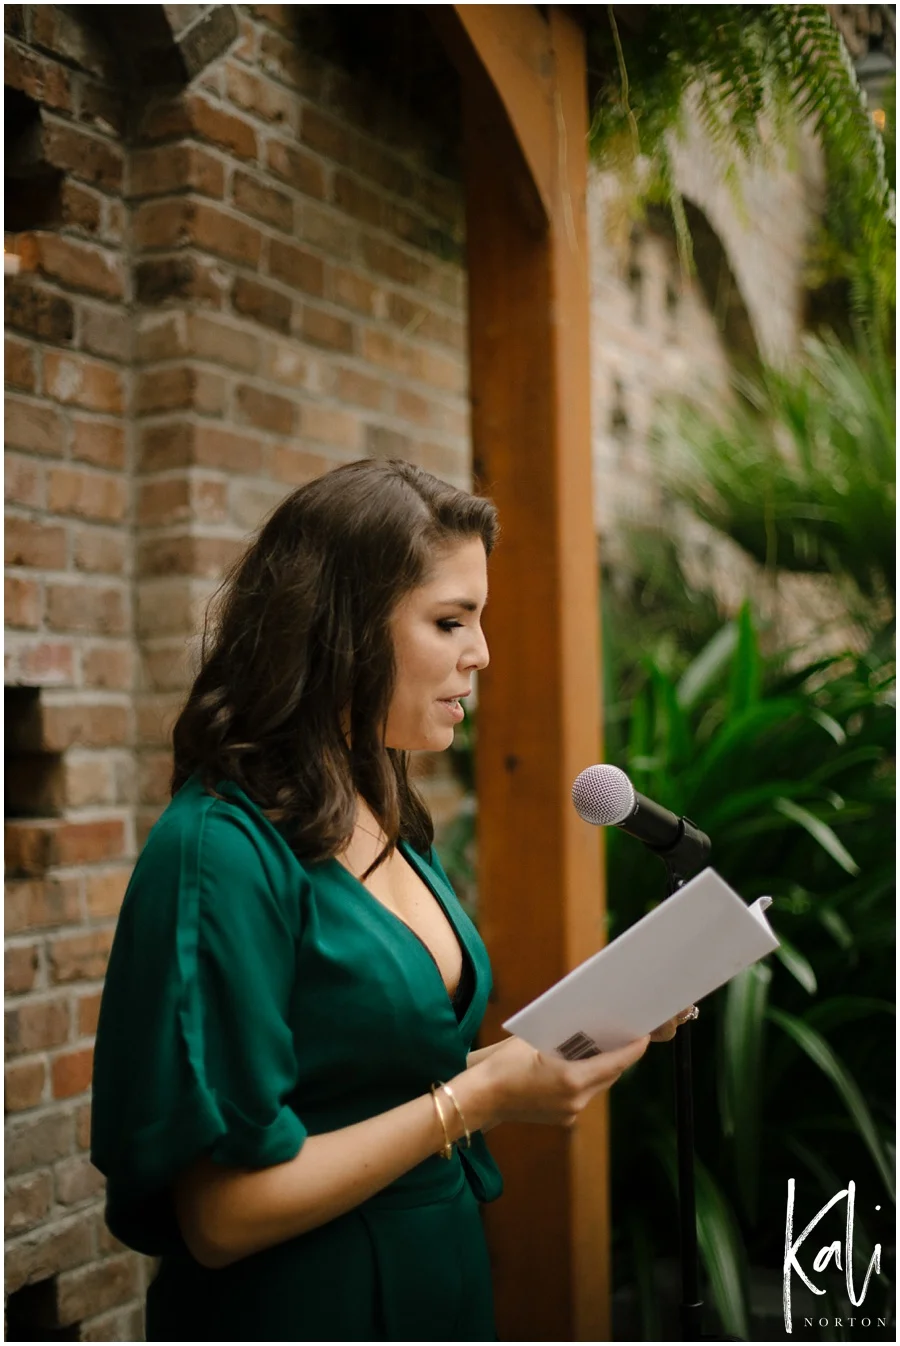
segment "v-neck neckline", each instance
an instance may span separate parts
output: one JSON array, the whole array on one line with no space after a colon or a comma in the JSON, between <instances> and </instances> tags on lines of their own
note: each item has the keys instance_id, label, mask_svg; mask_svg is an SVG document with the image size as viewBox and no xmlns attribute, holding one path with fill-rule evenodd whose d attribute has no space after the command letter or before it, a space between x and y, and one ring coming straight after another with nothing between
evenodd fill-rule
<instances>
[{"instance_id":1,"label":"v-neck neckline","mask_svg":"<svg viewBox=\"0 0 900 1346\"><path fill-rule=\"evenodd\" d=\"M448 904L423 870L415 850L401 837L396 848L436 899L448 921L463 955L463 960L468 959L472 969L472 987L469 1003L456 1025L461 1030L474 1004L477 976L474 959ZM335 856L331 860L354 886L361 890L370 901L407 932L427 957L437 976L446 1001L456 1017L454 998L465 974L465 968L461 973L460 982L452 996L448 990L436 959L426 943L406 921L371 892L360 879Z\"/></svg>"}]
</instances>

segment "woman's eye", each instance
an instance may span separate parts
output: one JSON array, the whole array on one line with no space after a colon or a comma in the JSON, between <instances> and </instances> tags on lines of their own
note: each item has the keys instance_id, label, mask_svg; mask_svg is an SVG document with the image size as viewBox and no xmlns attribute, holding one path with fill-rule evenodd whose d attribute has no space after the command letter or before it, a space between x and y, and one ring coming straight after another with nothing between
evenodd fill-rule
<instances>
[{"instance_id":1,"label":"woman's eye","mask_svg":"<svg viewBox=\"0 0 900 1346\"><path fill-rule=\"evenodd\" d=\"M443 631L448 632L453 629L462 627L462 623L453 619L442 619L437 621L437 626Z\"/></svg>"}]
</instances>

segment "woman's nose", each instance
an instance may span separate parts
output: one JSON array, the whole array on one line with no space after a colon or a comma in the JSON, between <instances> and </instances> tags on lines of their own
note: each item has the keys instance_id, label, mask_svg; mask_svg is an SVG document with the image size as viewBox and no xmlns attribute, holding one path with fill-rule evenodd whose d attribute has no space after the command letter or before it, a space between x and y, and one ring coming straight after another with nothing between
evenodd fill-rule
<instances>
[{"instance_id":1,"label":"woman's nose","mask_svg":"<svg viewBox=\"0 0 900 1346\"><path fill-rule=\"evenodd\" d=\"M488 666L490 659L488 647L483 631L479 628L472 645L466 650L463 662L465 667L479 670Z\"/></svg>"}]
</instances>

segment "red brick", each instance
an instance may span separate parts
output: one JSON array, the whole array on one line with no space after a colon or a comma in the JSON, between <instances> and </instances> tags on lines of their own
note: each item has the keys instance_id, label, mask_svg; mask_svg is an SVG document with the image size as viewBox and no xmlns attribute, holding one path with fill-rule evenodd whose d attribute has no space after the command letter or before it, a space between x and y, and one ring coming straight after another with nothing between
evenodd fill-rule
<instances>
[{"instance_id":1,"label":"red brick","mask_svg":"<svg viewBox=\"0 0 900 1346\"><path fill-rule=\"evenodd\" d=\"M113 424L108 421L72 417L72 454L73 458L107 469L122 469L125 465L125 440L123 427L119 424Z\"/></svg>"},{"instance_id":2,"label":"red brick","mask_svg":"<svg viewBox=\"0 0 900 1346\"><path fill-rule=\"evenodd\" d=\"M340 258L355 263L360 249L360 238L364 231L353 219L330 208L325 209L308 200L300 210L297 223L296 237L335 258Z\"/></svg>"},{"instance_id":3,"label":"red brick","mask_svg":"<svg viewBox=\"0 0 900 1346\"><path fill-rule=\"evenodd\" d=\"M379 237L367 234L362 238L362 256L367 269L377 274L386 276L396 282L410 286L422 285L429 270L425 263L412 254Z\"/></svg>"},{"instance_id":4,"label":"red brick","mask_svg":"<svg viewBox=\"0 0 900 1346\"><path fill-rule=\"evenodd\" d=\"M123 634L127 629L127 610L124 593L120 587L105 587L94 585L70 583L47 586L47 623L52 630L85 632L96 635Z\"/></svg>"},{"instance_id":5,"label":"red brick","mask_svg":"<svg viewBox=\"0 0 900 1346\"><path fill-rule=\"evenodd\" d=\"M5 1076L4 1106L7 1113L22 1111L38 1106L43 1098L46 1079L46 1069L43 1059L16 1063L6 1067Z\"/></svg>"},{"instance_id":6,"label":"red brick","mask_svg":"<svg viewBox=\"0 0 900 1346\"><path fill-rule=\"evenodd\" d=\"M224 195L225 177L224 162L202 147L186 143L174 145L167 145L133 152L130 163L130 197L137 198L162 195L189 190L211 197L220 198Z\"/></svg>"},{"instance_id":7,"label":"red brick","mask_svg":"<svg viewBox=\"0 0 900 1346\"><path fill-rule=\"evenodd\" d=\"M422 349L422 378L428 384L446 391L462 395L466 392L468 384L467 368L463 359L445 356L427 348Z\"/></svg>"},{"instance_id":8,"label":"red brick","mask_svg":"<svg viewBox=\"0 0 900 1346\"><path fill-rule=\"evenodd\" d=\"M355 133L340 124L314 106L308 104L304 106L300 134L300 139L312 149L328 158L344 164L352 164L357 156L357 137Z\"/></svg>"},{"instance_id":9,"label":"red brick","mask_svg":"<svg viewBox=\"0 0 900 1346\"><path fill-rule=\"evenodd\" d=\"M143 201L134 211L132 217L133 242L137 249L155 249L182 246L191 240L190 226L194 204L182 196Z\"/></svg>"},{"instance_id":10,"label":"red brick","mask_svg":"<svg viewBox=\"0 0 900 1346\"><path fill-rule=\"evenodd\" d=\"M324 200L326 195L326 179L323 164L312 155L295 146L276 140L270 140L267 147L267 163L271 172L295 189L305 195Z\"/></svg>"},{"instance_id":11,"label":"red brick","mask_svg":"<svg viewBox=\"0 0 900 1346\"><path fill-rule=\"evenodd\" d=\"M63 344L71 341L74 333L74 312L72 304L67 298L47 291L29 275L18 279L10 278L4 287L5 326L25 333L39 340Z\"/></svg>"},{"instance_id":12,"label":"red brick","mask_svg":"<svg viewBox=\"0 0 900 1346\"><path fill-rule=\"evenodd\" d=\"M202 202L195 202L190 225L191 238L197 245L229 260L254 268L258 266L261 254L262 236L258 230L215 206Z\"/></svg>"},{"instance_id":13,"label":"red brick","mask_svg":"<svg viewBox=\"0 0 900 1346\"><path fill-rule=\"evenodd\" d=\"M45 1228L26 1235L12 1243L7 1248L5 1265L6 1277L5 1289L9 1295L26 1284L47 1280L58 1273L61 1269L80 1265L90 1260L94 1254L92 1230L80 1215L73 1222L64 1226L54 1223Z\"/></svg>"},{"instance_id":14,"label":"red brick","mask_svg":"<svg viewBox=\"0 0 900 1346\"><path fill-rule=\"evenodd\" d=\"M58 862L62 867L96 863L101 861L121 858L125 852L125 831L123 822L117 818L85 822L60 824L57 836Z\"/></svg>"},{"instance_id":15,"label":"red brick","mask_svg":"<svg viewBox=\"0 0 900 1346\"><path fill-rule=\"evenodd\" d=\"M93 919L112 918L118 915L130 877L131 871L126 868L113 868L90 872L86 877L86 899L89 916Z\"/></svg>"},{"instance_id":16,"label":"red brick","mask_svg":"<svg viewBox=\"0 0 900 1346\"><path fill-rule=\"evenodd\" d=\"M90 124L96 129L106 134L113 133L119 137L124 137L127 131L127 98L121 89L112 88L107 84L97 84L83 79L80 84L79 115L81 121Z\"/></svg>"},{"instance_id":17,"label":"red brick","mask_svg":"<svg viewBox=\"0 0 900 1346\"><path fill-rule=\"evenodd\" d=\"M5 950L5 994L10 995L24 994L34 987L39 965L38 944L8 946Z\"/></svg>"},{"instance_id":18,"label":"red brick","mask_svg":"<svg viewBox=\"0 0 900 1346\"><path fill-rule=\"evenodd\" d=\"M274 277L303 292L320 296L324 294L324 265L321 259L308 251L291 243L273 239L270 244L269 257L269 273Z\"/></svg>"},{"instance_id":19,"label":"red brick","mask_svg":"<svg viewBox=\"0 0 900 1346\"><path fill-rule=\"evenodd\" d=\"M5 1025L7 1054L11 1056L43 1051L61 1045L69 1039L70 1017L68 1002L64 999L46 1000L30 999L7 1011Z\"/></svg>"},{"instance_id":20,"label":"red brick","mask_svg":"<svg viewBox=\"0 0 900 1346\"><path fill-rule=\"evenodd\" d=\"M106 242L119 246L125 242L125 232L129 217L124 204L121 200L114 200L105 201L104 211L105 221L102 232Z\"/></svg>"},{"instance_id":21,"label":"red brick","mask_svg":"<svg viewBox=\"0 0 900 1346\"><path fill-rule=\"evenodd\" d=\"M79 997L77 1001L77 1030L80 1037L91 1037L95 1035L97 1030L102 993L97 991Z\"/></svg>"},{"instance_id":22,"label":"red brick","mask_svg":"<svg viewBox=\"0 0 900 1346\"><path fill-rule=\"evenodd\" d=\"M172 762L170 753L144 753L141 758L139 768L139 798L141 802L165 807L170 798L170 785L172 773Z\"/></svg>"},{"instance_id":23,"label":"red brick","mask_svg":"<svg viewBox=\"0 0 900 1346\"><path fill-rule=\"evenodd\" d=\"M36 629L41 623L42 598L40 585L36 581L7 577L5 581L5 618L8 626L23 629Z\"/></svg>"},{"instance_id":24,"label":"red brick","mask_svg":"<svg viewBox=\"0 0 900 1346\"><path fill-rule=\"evenodd\" d=\"M223 522L227 516L227 484L219 480L192 476L146 482L138 484L137 519L141 525L170 524L192 519L204 522Z\"/></svg>"},{"instance_id":25,"label":"red brick","mask_svg":"<svg viewBox=\"0 0 900 1346\"><path fill-rule=\"evenodd\" d=\"M50 471L48 482L48 502L50 510L55 513L116 522L124 519L127 506L127 488L125 480L120 476L77 468L61 467Z\"/></svg>"},{"instance_id":26,"label":"red brick","mask_svg":"<svg viewBox=\"0 0 900 1346\"><path fill-rule=\"evenodd\" d=\"M356 219L378 228L385 227L387 205L378 193L365 186L354 177L341 170L335 172L333 187L333 201L339 208Z\"/></svg>"},{"instance_id":27,"label":"red brick","mask_svg":"<svg viewBox=\"0 0 900 1346\"><path fill-rule=\"evenodd\" d=\"M225 431L215 426L198 425L194 437L194 462L205 467L215 467L220 470L251 475L259 474L262 467L262 456L259 440L254 436Z\"/></svg>"},{"instance_id":28,"label":"red brick","mask_svg":"<svg viewBox=\"0 0 900 1346\"><path fill-rule=\"evenodd\" d=\"M56 63L8 42L5 47L4 66L4 84L23 92L36 102L50 107L68 111L73 110L69 72ZM4 14L10 10L21 7L4 5Z\"/></svg>"},{"instance_id":29,"label":"red brick","mask_svg":"<svg viewBox=\"0 0 900 1346\"><path fill-rule=\"evenodd\" d=\"M131 649L127 647L96 647L84 652L82 660L82 674L85 687L115 690L131 690L134 678L134 662Z\"/></svg>"},{"instance_id":30,"label":"red brick","mask_svg":"<svg viewBox=\"0 0 900 1346\"><path fill-rule=\"evenodd\" d=\"M49 164L71 173L74 177L97 186L106 191L121 191L123 175L123 154L119 147L109 142L88 134L70 125L55 122L45 125L43 136L44 157Z\"/></svg>"},{"instance_id":31,"label":"red brick","mask_svg":"<svg viewBox=\"0 0 900 1346\"><path fill-rule=\"evenodd\" d=\"M99 805L114 805L116 801L115 763L106 755L75 756L70 754L66 757L62 774L62 795L69 808L76 809Z\"/></svg>"},{"instance_id":32,"label":"red brick","mask_svg":"<svg viewBox=\"0 0 900 1346\"><path fill-rule=\"evenodd\" d=\"M6 386L20 389L27 392L33 392L36 385L36 375L35 352L33 348L8 336L5 340L4 377Z\"/></svg>"},{"instance_id":33,"label":"red brick","mask_svg":"<svg viewBox=\"0 0 900 1346\"><path fill-rule=\"evenodd\" d=\"M76 1149L87 1152L91 1146L91 1105L89 1101L77 1107L75 1111L76 1137ZM97 1247L99 1252L119 1251L124 1250L124 1246L114 1239L107 1229L104 1221L101 1220L97 1238ZM132 1338L123 1338L124 1341Z\"/></svg>"},{"instance_id":34,"label":"red brick","mask_svg":"<svg viewBox=\"0 0 900 1346\"><path fill-rule=\"evenodd\" d=\"M196 358L222 364L248 372L253 372L256 368L259 356L259 341L238 326L228 325L219 319L199 314L189 316L189 339L191 350Z\"/></svg>"},{"instance_id":35,"label":"red brick","mask_svg":"<svg viewBox=\"0 0 900 1346\"><path fill-rule=\"evenodd\" d=\"M126 540L121 531L113 532L107 529L82 528L75 531L74 538L73 557L75 568L80 571L89 573L122 575L125 571L127 560Z\"/></svg>"},{"instance_id":36,"label":"red brick","mask_svg":"<svg viewBox=\"0 0 900 1346\"><path fill-rule=\"evenodd\" d=\"M320 375L317 361L294 341L283 341L273 337L266 337L261 344L260 377L294 393L318 382Z\"/></svg>"},{"instance_id":37,"label":"red brick","mask_svg":"<svg viewBox=\"0 0 900 1346\"><path fill-rule=\"evenodd\" d=\"M74 681L74 650L71 642L37 640L17 644L16 649L20 679L23 684L33 686L50 686L71 685Z\"/></svg>"},{"instance_id":38,"label":"red brick","mask_svg":"<svg viewBox=\"0 0 900 1346\"><path fill-rule=\"evenodd\" d=\"M43 465L29 458L22 457L7 450L5 457L4 488L6 501L11 504L41 509L45 504L46 492L46 471Z\"/></svg>"},{"instance_id":39,"label":"red brick","mask_svg":"<svg viewBox=\"0 0 900 1346\"><path fill-rule=\"evenodd\" d=\"M165 691L184 689L191 682L191 672L189 652L183 640L177 640L173 643L160 644L156 641L144 654L143 670L148 688L154 691ZM171 775L171 761L168 775Z\"/></svg>"},{"instance_id":40,"label":"red brick","mask_svg":"<svg viewBox=\"0 0 900 1346\"><path fill-rule=\"evenodd\" d=\"M362 354L366 361L407 377L421 378L423 361L421 349L413 343L400 340L386 333L372 329L365 329L362 334Z\"/></svg>"},{"instance_id":41,"label":"red brick","mask_svg":"<svg viewBox=\"0 0 900 1346\"><path fill-rule=\"evenodd\" d=\"M45 524L39 521L7 516L5 532L5 559L7 565L35 567L47 570L60 570L66 568L67 547L66 530L62 527Z\"/></svg>"},{"instance_id":42,"label":"red brick","mask_svg":"<svg viewBox=\"0 0 900 1346\"><path fill-rule=\"evenodd\" d=\"M106 704L75 704L51 704L42 708L39 744L31 745L33 750L61 754L74 745L92 748L123 746L128 740L128 712L125 706Z\"/></svg>"},{"instance_id":43,"label":"red brick","mask_svg":"<svg viewBox=\"0 0 900 1346\"><path fill-rule=\"evenodd\" d=\"M128 1302L140 1293L138 1260L131 1252L117 1257L110 1257L95 1265L65 1272L59 1275L56 1282L57 1318L61 1325L78 1323L107 1309Z\"/></svg>"},{"instance_id":44,"label":"red brick","mask_svg":"<svg viewBox=\"0 0 900 1346\"><path fill-rule=\"evenodd\" d=\"M31 35L34 45L49 50L69 65L73 64L88 72L101 76L109 74L103 59L103 49L80 19L62 9L49 5L42 5L32 12L32 26Z\"/></svg>"},{"instance_id":45,"label":"red brick","mask_svg":"<svg viewBox=\"0 0 900 1346\"><path fill-rule=\"evenodd\" d=\"M138 465L142 472L155 472L190 466L193 460L194 427L189 421L173 420L142 427L138 437Z\"/></svg>"},{"instance_id":46,"label":"red brick","mask_svg":"<svg viewBox=\"0 0 900 1346\"><path fill-rule=\"evenodd\" d=\"M381 380L348 368L338 368L335 373L334 394L339 401L362 406L369 409L382 410L386 408L386 400L391 387Z\"/></svg>"},{"instance_id":47,"label":"red brick","mask_svg":"<svg viewBox=\"0 0 900 1346\"><path fill-rule=\"evenodd\" d=\"M5 1190L4 1211L5 1233L7 1237L32 1229L47 1217L51 1208L53 1196L53 1182L49 1172L42 1171L7 1180Z\"/></svg>"},{"instance_id":48,"label":"red brick","mask_svg":"<svg viewBox=\"0 0 900 1346\"><path fill-rule=\"evenodd\" d=\"M160 305L172 300L194 300L216 308L222 308L227 280L220 265L215 259L186 254L177 254L166 256L156 256L139 262L135 269L135 296L139 304L150 306ZM174 353L170 349L166 355Z\"/></svg>"},{"instance_id":49,"label":"red brick","mask_svg":"<svg viewBox=\"0 0 900 1346\"><path fill-rule=\"evenodd\" d=\"M200 95L187 95L185 102L192 125L198 135L219 147L230 151L243 159L254 160L258 158L257 136L253 127L247 122L214 106Z\"/></svg>"},{"instance_id":50,"label":"red brick","mask_svg":"<svg viewBox=\"0 0 900 1346\"><path fill-rule=\"evenodd\" d=\"M226 70L226 91L228 99L242 110L274 124L295 128L299 117L299 107L297 99L278 86L237 65L227 65Z\"/></svg>"},{"instance_id":51,"label":"red brick","mask_svg":"<svg viewBox=\"0 0 900 1346\"><path fill-rule=\"evenodd\" d=\"M101 224L103 197L94 190L69 180L64 180L61 191L62 221L63 225L95 235L99 232Z\"/></svg>"},{"instance_id":52,"label":"red brick","mask_svg":"<svg viewBox=\"0 0 900 1346\"><path fill-rule=\"evenodd\" d=\"M65 449L65 425L59 413L54 409L38 403L29 402L15 397L8 397L6 401L4 431L6 447L44 455L61 456ZM54 353L48 352L45 359L58 358Z\"/></svg>"},{"instance_id":53,"label":"red brick","mask_svg":"<svg viewBox=\"0 0 900 1346\"><path fill-rule=\"evenodd\" d=\"M104 977L113 936L112 929L90 930L76 935L60 935L49 942L49 953L51 980L56 983L66 983L82 980L98 980Z\"/></svg>"},{"instance_id":54,"label":"red brick","mask_svg":"<svg viewBox=\"0 0 900 1346\"><path fill-rule=\"evenodd\" d=\"M184 103L180 95L173 98L165 98L161 100L150 100L141 108L138 118L135 140L141 143L167 141L190 134L191 128L191 121Z\"/></svg>"},{"instance_id":55,"label":"red brick","mask_svg":"<svg viewBox=\"0 0 900 1346\"><path fill-rule=\"evenodd\" d=\"M397 389L395 395L395 414L400 418L420 426L426 427L434 423L436 418L434 404L417 394L404 389Z\"/></svg>"},{"instance_id":56,"label":"red brick","mask_svg":"<svg viewBox=\"0 0 900 1346\"><path fill-rule=\"evenodd\" d=\"M40 232L32 236L35 243L38 270L42 274L66 287L110 298L121 298L123 294L123 274L120 260L89 244L48 232Z\"/></svg>"},{"instance_id":57,"label":"red brick","mask_svg":"<svg viewBox=\"0 0 900 1346\"><path fill-rule=\"evenodd\" d=\"M301 328L303 339L313 344L348 353L353 351L354 345L353 327L350 323L324 310L314 308L307 305L303 310Z\"/></svg>"},{"instance_id":58,"label":"red brick","mask_svg":"<svg viewBox=\"0 0 900 1346\"><path fill-rule=\"evenodd\" d=\"M323 96L325 73L321 62L304 50L293 35L289 39L276 32L265 31L260 35L259 48L259 65L269 75L314 99ZM268 6L269 11L279 7Z\"/></svg>"},{"instance_id":59,"label":"red brick","mask_svg":"<svg viewBox=\"0 0 900 1346\"><path fill-rule=\"evenodd\" d=\"M125 311L84 305L81 318L81 346L86 351L114 361L125 363L129 360L131 332L130 317Z\"/></svg>"},{"instance_id":60,"label":"red brick","mask_svg":"<svg viewBox=\"0 0 900 1346\"><path fill-rule=\"evenodd\" d=\"M361 447L361 428L359 419L355 413L342 410L323 407L314 403L305 403L301 410L301 435L304 440L312 440L355 451Z\"/></svg>"},{"instance_id":61,"label":"red brick","mask_svg":"<svg viewBox=\"0 0 900 1346\"><path fill-rule=\"evenodd\" d=\"M236 209L290 234L293 228L294 211L292 199L285 193L266 185L247 173L236 171L233 179L232 190L233 203Z\"/></svg>"},{"instance_id":62,"label":"red brick","mask_svg":"<svg viewBox=\"0 0 900 1346\"><path fill-rule=\"evenodd\" d=\"M239 385L236 395L236 405L237 419L261 429L284 435L292 433L296 418L296 408L294 403L287 399L258 389L250 385Z\"/></svg>"},{"instance_id":63,"label":"red brick","mask_svg":"<svg viewBox=\"0 0 900 1346\"><path fill-rule=\"evenodd\" d=\"M110 413L121 413L124 408L124 392L121 374L116 370L83 357L48 351L44 357L46 395L64 404L78 406L88 410Z\"/></svg>"},{"instance_id":64,"label":"red brick","mask_svg":"<svg viewBox=\"0 0 900 1346\"><path fill-rule=\"evenodd\" d=\"M193 370L183 365L146 370L137 376L135 388L134 408L137 415L153 414L157 412L188 407L192 405L194 383Z\"/></svg>"},{"instance_id":65,"label":"red brick","mask_svg":"<svg viewBox=\"0 0 900 1346\"><path fill-rule=\"evenodd\" d=\"M380 310L384 305L384 292L369 280L346 268L332 265L329 269L328 280L328 296L331 301L351 308L368 316L384 316Z\"/></svg>"},{"instance_id":66,"label":"red brick","mask_svg":"<svg viewBox=\"0 0 900 1346\"><path fill-rule=\"evenodd\" d=\"M6 887L5 912L5 928L8 935L28 930L49 928L76 923L81 920L80 881L75 877L63 879L33 879L9 882Z\"/></svg>"},{"instance_id":67,"label":"red brick","mask_svg":"<svg viewBox=\"0 0 900 1346\"><path fill-rule=\"evenodd\" d=\"M303 485L321 475L335 464L321 455L313 454L290 445L278 445L275 451L272 470L275 480L285 485L294 487Z\"/></svg>"},{"instance_id":68,"label":"red brick","mask_svg":"<svg viewBox=\"0 0 900 1346\"><path fill-rule=\"evenodd\" d=\"M53 1097L57 1099L72 1097L83 1092L90 1087L93 1061L93 1047L64 1053L56 1057L51 1064L51 1086Z\"/></svg>"},{"instance_id":69,"label":"red brick","mask_svg":"<svg viewBox=\"0 0 900 1346\"><path fill-rule=\"evenodd\" d=\"M240 275L235 281L232 293L232 302L236 312L251 318L261 324L286 334L290 332L293 307L291 299L280 291Z\"/></svg>"},{"instance_id":70,"label":"red brick","mask_svg":"<svg viewBox=\"0 0 900 1346\"><path fill-rule=\"evenodd\" d=\"M145 578L175 575L188 575L193 577L218 578L244 549L245 542L236 539L183 536L151 539L144 542L139 546L137 569L139 575Z\"/></svg>"},{"instance_id":71,"label":"red brick","mask_svg":"<svg viewBox=\"0 0 900 1346\"><path fill-rule=\"evenodd\" d=\"M56 1190L56 1200L60 1205L73 1206L97 1196L103 1189L104 1179L85 1154L75 1158L58 1163L55 1170Z\"/></svg>"}]
</instances>

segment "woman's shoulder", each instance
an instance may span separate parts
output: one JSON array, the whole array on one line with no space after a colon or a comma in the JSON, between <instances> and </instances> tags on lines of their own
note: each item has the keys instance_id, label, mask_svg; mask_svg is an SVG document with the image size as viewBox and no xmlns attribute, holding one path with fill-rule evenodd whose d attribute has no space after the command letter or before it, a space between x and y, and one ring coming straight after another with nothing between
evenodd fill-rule
<instances>
[{"instance_id":1,"label":"woman's shoulder","mask_svg":"<svg viewBox=\"0 0 900 1346\"><path fill-rule=\"evenodd\" d=\"M262 887L277 895L294 897L309 882L306 871L277 828L234 782L217 781L214 794L207 790L198 775L193 775L178 790L149 833L135 867L132 886L141 886L165 874L202 891L212 888L234 891Z\"/></svg>"}]
</instances>

